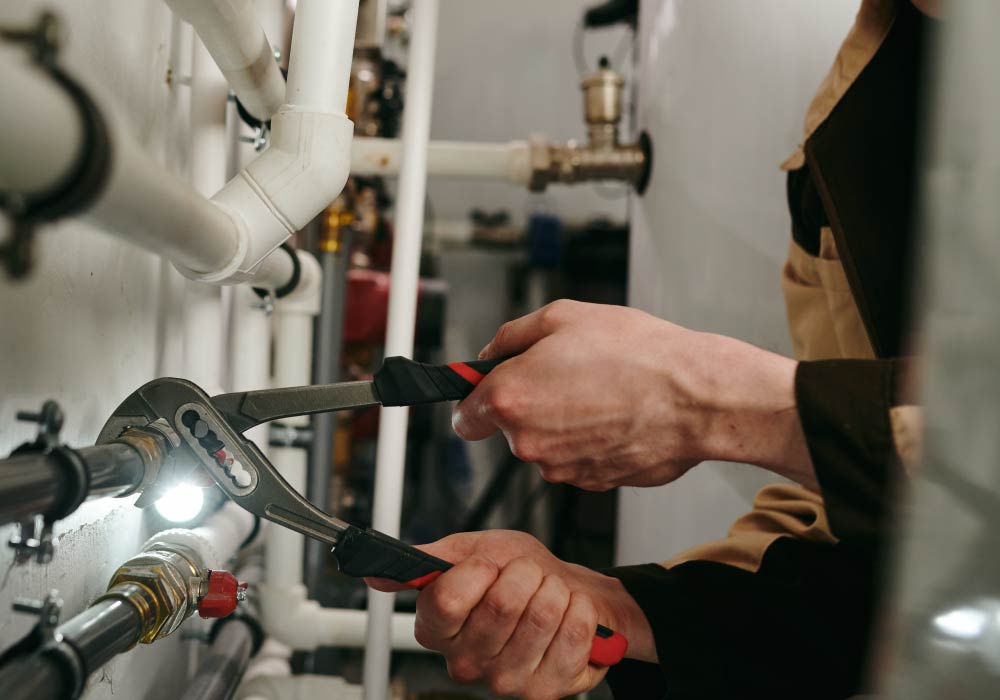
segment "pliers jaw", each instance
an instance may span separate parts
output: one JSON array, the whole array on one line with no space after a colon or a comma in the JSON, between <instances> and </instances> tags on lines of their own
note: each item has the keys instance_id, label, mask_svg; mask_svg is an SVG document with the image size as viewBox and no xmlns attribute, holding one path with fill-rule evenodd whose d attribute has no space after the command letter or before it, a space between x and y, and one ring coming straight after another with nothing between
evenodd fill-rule
<instances>
[{"instance_id":1,"label":"pliers jaw","mask_svg":"<svg viewBox=\"0 0 1000 700\"><path fill-rule=\"evenodd\" d=\"M113 440L127 427L146 426L158 421L165 422L179 438L179 444L173 455L174 468L167 472L162 470L146 488L155 497L185 477L214 483L239 505L250 512L311 537L335 544L349 525L316 508L288 485L256 445L233 429L225 416L215 408L210 397L196 385L183 379L161 378L147 383L125 399L102 429L97 443ZM147 503L154 499L143 497Z\"/></svg>"}]
</instances>

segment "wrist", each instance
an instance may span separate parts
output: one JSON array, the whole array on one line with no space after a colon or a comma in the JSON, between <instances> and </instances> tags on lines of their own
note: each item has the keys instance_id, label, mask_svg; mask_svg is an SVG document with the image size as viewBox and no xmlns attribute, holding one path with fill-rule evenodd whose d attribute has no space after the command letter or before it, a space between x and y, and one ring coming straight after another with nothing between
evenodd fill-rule
<instances>
[{"instance_id":1,"label":"wrist","mask_svg":"<svg viewBox=\"0 0 1000 700\"><path fill-rule=\"evenodd\" d=\"M591 598L598 611L600 623L623 635L628 641L627 658L656 663L658 658L650 624L642 610L620 580L593 570L575 565L568 565L573 571L572 576L582 583L585 590Z\"/></svg>"},{"instance_id":2,"label":"wrist","mask_svg":"<svg viewBox=\"0 0 1000 700\"><path fill-rule=\"evenodd\" d=\"M711 417L704 435L707 459L748 463L770 470L816 490L816 479L798 413L795 391L795 377L798 365L797 361L737 340L715 335L713 362L720 375L706 383L706 405L710 406Z\"/></svg>"}]
</instances>

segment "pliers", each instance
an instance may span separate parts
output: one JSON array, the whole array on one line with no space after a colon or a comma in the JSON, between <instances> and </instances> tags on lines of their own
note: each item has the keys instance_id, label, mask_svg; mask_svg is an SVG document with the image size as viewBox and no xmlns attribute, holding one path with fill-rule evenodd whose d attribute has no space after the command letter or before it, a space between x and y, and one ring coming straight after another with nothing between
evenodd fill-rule
<instances>
[{"instance_id":1,"label":"pliers","mask_svg":"<svg viewBox=\"0 0 1000 700\"><path fill-rule=\"evenodd\" d=\"M416 362L402 357L386 358L372 380L222 394L212 398L190 381L174 378L159 378L142 386L123 401L102 429L97 444L117 438L126 429L165 420L181 439L178 459L193 458L231 500L255 515L331 545L341 571L349 576L387 578L420 590L453 565L373 529L363 529L322 512L291 487L253 442L243 436L245 430L276 419L376 405L405 406L459 400L467 396L499 361L476 361L436 366ZM603 626L597 626L589 658L594 665L612 666L622 659L628 646L625 637Z\"/></svg>"}]
</instances>

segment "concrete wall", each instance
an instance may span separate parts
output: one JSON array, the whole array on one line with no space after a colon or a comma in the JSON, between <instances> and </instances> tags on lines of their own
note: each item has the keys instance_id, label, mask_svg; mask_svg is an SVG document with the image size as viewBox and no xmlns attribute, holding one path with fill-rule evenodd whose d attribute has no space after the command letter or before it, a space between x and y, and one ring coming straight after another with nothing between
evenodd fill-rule
<instances>
[{"instance_id":1,"label":"concrete wall","mask_svg":"<svg viewBox=\"0 0 1000 700\"><path fill-rule=\"evenodd\" d=\"M654 168L647 195L633 198L630 304L672 321L703 330L736 336L775 351L791 351L778 279L791 234L784 192L784 175L777 167L802 139L802 121L808 104L852 22L859 2L827 1L804 3L770 0L747 3L736 0L648 0L641 3L638 125L651 133L655 149ZM618 558L622 563L662 560L693 545L723 536L731 520L748 509L757 489L777 477L742 465L704 464L673 484L656 489L621 490Z\"/></svg>"}]
</instances>

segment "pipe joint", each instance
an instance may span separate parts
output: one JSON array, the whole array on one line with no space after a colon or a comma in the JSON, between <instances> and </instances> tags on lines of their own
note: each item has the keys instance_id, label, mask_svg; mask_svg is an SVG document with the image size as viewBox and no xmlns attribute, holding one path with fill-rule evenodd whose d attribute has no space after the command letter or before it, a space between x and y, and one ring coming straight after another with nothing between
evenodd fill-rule
<instances>
[{"instance_id":1,"label":"pipe joint","mask_svg":"<svg viewBox=\"0 0 1000 700\"><path fill-rule=\"evenodd\" d=\"M196 610L203 570L198 553L194 550L176 543L153 542L142 552L125 563L114 573L108 586L108 591L98 599L116 598L124 600L135 607L142 622L141 643L150 644L171 634Z\"/></svg>"},{"instance_id":2,"label":"pipe joint","mask_svg":"<svg viewBox=\"0 0 1000 700\"><path fill-rule=\"evenodd\" d=\"M250 247L250 237L245 219L233 209L215 200L210 201L232 222L235 235L235 251L229 261L220 268L206 272L200 272L184 266L175 261L174 266L183 276L191 280L208 284L229 284L244 280L235 278L243 266Z\"/></svg>"},{"instance_id":3,"label":"pipe joint","mask_svg":"<svg viewBox=\"0 0 1000 700\"><path fill-rule=\"evenodd\" d=\"M225 270L230 274L213 273L211 281L239 282L252 280L262 261L294 233L303 228L341 192L348 178L350 166L350 148L354 125L344 114L302 111L286 104L272 119L272 134L270 147L228 183L212 200L231 212L238 212L247 236L248 247L242 260L231 263Z\"/></svg>"}]
</instances>

